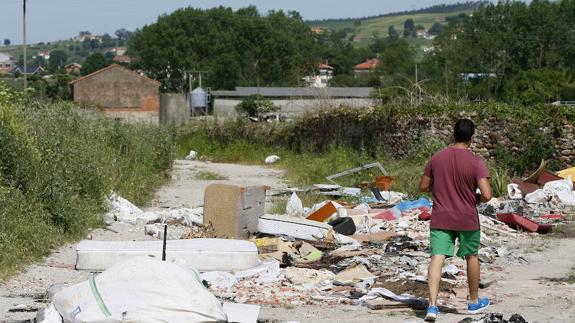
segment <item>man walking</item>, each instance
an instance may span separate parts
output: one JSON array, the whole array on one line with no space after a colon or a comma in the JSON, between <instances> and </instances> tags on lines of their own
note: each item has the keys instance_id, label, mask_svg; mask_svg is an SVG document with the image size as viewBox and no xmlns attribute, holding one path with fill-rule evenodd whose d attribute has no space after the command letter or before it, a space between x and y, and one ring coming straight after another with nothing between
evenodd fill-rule
<instances>
[{"instance_id":1,"label":"man walking","mask_svg":"<svg viewBox=\"0 0 575 323\"><path fill-rule=\"evenodd\" d=\"M479 298L478 293L480 277L480 264L477 256L480 244L480 226L478 214L476 208L476 203L489 201L492 197L491 189L489 181L489 172L484 162L469 150L472 138L475 132L475 127L472 121L468 119L461 119L454 125L454 144L436 153L427 164L420 182L420 191L433 193L433 207L430 228L430 239L431 259L428 269L429 305L427 310L426 321L435 321L439 313L437 305L437 299L441 278L441 272L445 258L454 256L455 248L455 241L459 240L458 257L465 257L467 264L467 272L469 292L468 309L469 313L475 314L480 312L489 306L489 300L485 298ZM482 194L475 194L478 187Z\"/></svg>"}]
</instances>

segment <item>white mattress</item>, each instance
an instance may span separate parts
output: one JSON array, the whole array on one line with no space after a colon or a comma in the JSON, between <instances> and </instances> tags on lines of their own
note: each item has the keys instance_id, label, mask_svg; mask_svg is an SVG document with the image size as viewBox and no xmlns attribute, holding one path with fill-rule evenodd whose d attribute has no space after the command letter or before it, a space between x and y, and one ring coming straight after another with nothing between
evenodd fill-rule
<instances>
[{"instance_id":1,"label":"white mattress","mask_svg":"<svg viewBox=\"0 0 575 323\"><path fill-rule=\"evenodd\" d=\"M201 271L239 271L248 269L259 265L257 246L249 241L217 239L192 239L188 240L167 240L166 261L185 261L185 266ZM161 260L163 241L103 241L83 240L76 247L77 256L76 269L81 270L97 272L103 271L117 263L130 257L143 256L150 256Z\"/></svg>"}]
</instances>

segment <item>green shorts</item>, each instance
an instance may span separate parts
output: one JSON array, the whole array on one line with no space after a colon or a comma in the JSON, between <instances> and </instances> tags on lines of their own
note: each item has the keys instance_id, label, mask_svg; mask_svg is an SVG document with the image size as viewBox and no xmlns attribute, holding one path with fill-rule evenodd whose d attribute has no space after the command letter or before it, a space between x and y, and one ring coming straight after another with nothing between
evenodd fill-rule
<instances>
[{"instance_id":1,"label":"green shorts","mask_svg":"<svg viewBox=\"0 0 575 323\"><path fill-rule=\"evenodd\" d=\"M455 231L436 229L431 229L430 236L430 241L431 255L445 255L451 257L454 255L455 243L456 239L459 240L459 248L457 252L457 257L464 257L470 255L477 255L480 244L480 230L470 231Z\"/></svg>"}]
</instances>

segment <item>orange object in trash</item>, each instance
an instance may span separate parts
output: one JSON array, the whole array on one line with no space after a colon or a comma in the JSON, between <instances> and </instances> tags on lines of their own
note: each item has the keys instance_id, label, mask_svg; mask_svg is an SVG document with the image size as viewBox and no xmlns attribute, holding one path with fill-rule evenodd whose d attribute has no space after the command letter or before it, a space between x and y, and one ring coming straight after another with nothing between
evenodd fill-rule
<instances>
[{"instance_id":1,"label":"orange object in trash","mask_svg":"<svg viewBox=\"0 0 575 323\"><path fill-rule=\"evenodd\" d=\"M306 218L309 220L320 222L323 222L329 218L335 213L337 212L337 210L335 206L332 202L329 202Z\"/></svg>"},{"instance_id":2,"label":"orange object in trash","mask_svg":"<svg viewBox=\"0 0 575 323\"><path fill-rule=\"evenodd\" d=\"M376 176L375 179L375 185L378 189L387 191L390 190L393 185L395 181L396 177L390 176Z\"/></svg>"}]
</instances>

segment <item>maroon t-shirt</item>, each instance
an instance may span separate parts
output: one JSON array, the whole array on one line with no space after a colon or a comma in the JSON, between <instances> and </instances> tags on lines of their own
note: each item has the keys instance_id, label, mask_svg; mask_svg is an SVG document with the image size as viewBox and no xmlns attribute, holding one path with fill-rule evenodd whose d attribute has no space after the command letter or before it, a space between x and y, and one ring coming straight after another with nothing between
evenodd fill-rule
<instances>
[{"instance_id":1,"label":"maroon t-shirt","mask_svg":"<svg viewBox=\"0 0 575 323\"><path fill-rule=\"evenodd\" d=\"M489 172L484 162L469 150L453 147L448 147L436 153L425 167L424 174L432 179L433 207L431 221L431 228L458 231L471 231L480 229L479 219L476 208L476 197L475 193L478 181L483 178L489 178Z\"/></svg>"}]
</instances>

